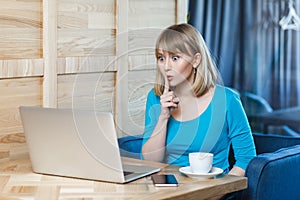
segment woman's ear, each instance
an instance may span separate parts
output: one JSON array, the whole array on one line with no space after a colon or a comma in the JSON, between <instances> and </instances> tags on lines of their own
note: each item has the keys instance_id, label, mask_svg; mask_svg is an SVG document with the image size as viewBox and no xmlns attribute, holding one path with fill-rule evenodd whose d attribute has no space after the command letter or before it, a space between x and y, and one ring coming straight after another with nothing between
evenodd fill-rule
<instances>
[{"instance_id":1,"label":"woman's ear","mask_svg":"<svg viewBox=\"0 0 300 200\"><path fill-rule=\"evenodd\" d=\"M193 68L197 68L201 61L201 54L200 53L196 53L194 56L193 64Z\"/></svg>"}]
</instances>

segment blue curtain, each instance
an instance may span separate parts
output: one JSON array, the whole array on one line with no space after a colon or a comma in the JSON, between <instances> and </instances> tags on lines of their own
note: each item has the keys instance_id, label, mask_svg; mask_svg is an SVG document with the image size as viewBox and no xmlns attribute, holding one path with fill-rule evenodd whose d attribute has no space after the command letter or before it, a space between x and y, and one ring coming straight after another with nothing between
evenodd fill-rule
<instances>
[{"instance_id":1,"label":"blue curtain","mask_svg":"<svg viewBox=\"0 0 300 200\"><path fill-rule=\"evenodd\" d=\"M235 88L239 90L248 91L259 95L265 98L271 105L275 109L287 108L295 106L300 106L300 30L288 29L284 30L279 21L290 12L289 4L295 8L296 14L300 16L300 0L190 0L189 4L190 24L194 25L200 32L203 36L215 59L223 79L225 85Z\"/></svg>"},{"instance_id":2,"label":"blue curtain","mask_svg":"<svg viewBox=\"0 0 300 200\"><path fill-rule=\"evenodd\" d=\"M193 0L189 2L189 9L190 19L189 23L193 25L197 28L204 38L217 64L222 75L223 80L224 84L231 87L234 79L233 69L238 42L236 39L239 35L239 28L236 26L239 22L239 1L225 0Z\"/></svg>"}]
</instances>

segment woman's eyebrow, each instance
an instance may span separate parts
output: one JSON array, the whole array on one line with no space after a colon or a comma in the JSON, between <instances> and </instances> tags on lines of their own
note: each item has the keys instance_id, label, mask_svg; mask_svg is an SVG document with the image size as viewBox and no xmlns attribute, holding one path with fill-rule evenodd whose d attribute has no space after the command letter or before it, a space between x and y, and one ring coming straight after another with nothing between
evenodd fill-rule
<instances>
[{"instance_id":1,"label":"woman's eyebrow","mask_svg":"<svg viewBox=\"0 0 300 200\"><path fill-rule=\"evenodd\" d=\"M173 55L182 55L183 53L179 51L175 51L177 52L171 52L168 54Z\"/></svg>"}]
</instances>

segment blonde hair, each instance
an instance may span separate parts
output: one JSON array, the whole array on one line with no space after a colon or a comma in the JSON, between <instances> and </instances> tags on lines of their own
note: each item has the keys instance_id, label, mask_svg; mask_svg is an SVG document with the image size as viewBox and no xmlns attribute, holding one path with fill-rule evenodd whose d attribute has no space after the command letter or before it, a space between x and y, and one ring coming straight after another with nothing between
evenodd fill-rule
<instances>
[{"instance_id":1,"label":"blonde hair","mask_svg":"<svg viewBox=\"0 0 300 200\"><path fill-rule=\"evenodd\" d=\"M188 24L182 23L184 24L173 25L165 29L159 36L156 42L156 48L155 52L157 58L160 49L170 52L180 52L189 56L193 56L197 53L200 53L201 57L200 63L195 69L195 76L194 81L192 85L192 89L197 97L201 96L207 92L209 88L215 85L217 80L218 74L215 64L212 59L209 51L206 45L204 40L199 32L192 26ZM164 88L164 78L157 66L156 75L156 82L154 88L155 94L159 96L163 94Z\"/></svg>"}]
</instances>

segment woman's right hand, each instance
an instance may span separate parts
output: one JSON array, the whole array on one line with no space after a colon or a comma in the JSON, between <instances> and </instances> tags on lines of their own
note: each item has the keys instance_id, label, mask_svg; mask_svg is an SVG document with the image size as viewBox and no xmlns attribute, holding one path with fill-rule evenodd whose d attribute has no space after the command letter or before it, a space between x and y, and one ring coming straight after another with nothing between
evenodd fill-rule
<instances>
[{"instance_id":1,"label":"woman's right hand","mask_svg":"<svg viewBox=\"0 0 300 200\"><path fill-rule=\"evenodd\" d=\"M179 101L178 97L176 97L175 93L174 95L174 91L170 90L169 84L167 80L166 79L165 84L164 91L162 95L160 96L161 110L161 114L160 116L166 119L168 119L171 115L171 114L175 108L177 108Z\"/></svg>"}]
</instances>

